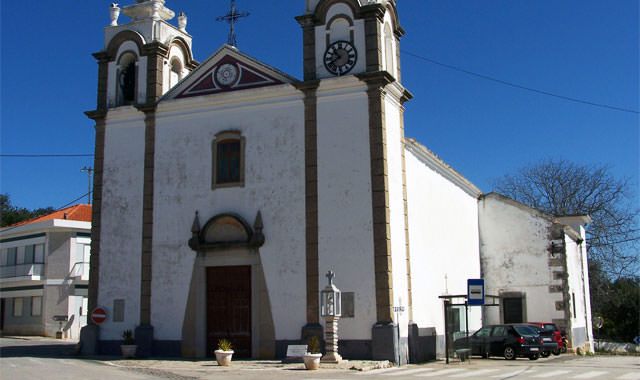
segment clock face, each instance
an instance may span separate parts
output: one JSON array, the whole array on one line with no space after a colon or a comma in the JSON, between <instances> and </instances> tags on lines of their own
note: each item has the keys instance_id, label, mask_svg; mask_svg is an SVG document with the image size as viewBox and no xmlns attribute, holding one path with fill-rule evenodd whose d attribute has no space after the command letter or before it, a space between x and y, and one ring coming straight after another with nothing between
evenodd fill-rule
<instances>
[{"instance_id":1,"label":"clock face","mask_svg":"<svg viewBox=\"0 0 640 380\"><path fill-rule=\"evenodd\" d=\"M238 70L234 65L227 63L221 65L216 72L216 79L219 84L223 86L228 86L232 84L236 81L238 74Z\"/></svg>"},{"instance_id":2,"label":"clock face","mask_svg":"<svg viewBox=\"0 0 640 380\"><path fill-rule=\"evenodd\" d=\"M331 73L339 76L347 73L355 66L357 59L357 52L354 46L350 42L344 41L337 41L329 45L324 55L324 64L326 69Z\"/></svg>"}]
</instances>

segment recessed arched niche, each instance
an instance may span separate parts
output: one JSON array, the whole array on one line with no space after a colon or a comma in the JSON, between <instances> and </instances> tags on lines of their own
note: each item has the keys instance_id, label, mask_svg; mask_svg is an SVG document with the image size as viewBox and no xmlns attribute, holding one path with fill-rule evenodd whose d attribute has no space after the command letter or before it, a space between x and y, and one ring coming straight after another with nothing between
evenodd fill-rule
<instances>
[{"instance_id":1,"label":"recessed arched niche","mask_svg":"<svg viewBox=\"0 0 640 380\"><path fill-rule=\"evenodd\" d=\"M207 221L201 229L200 225L198 211L195 216L191 231L193 236L189 241L189 245L194 251L204 252L225 249L249 247L257 248L263 245L265 238L262 232L263 227L261 214L258 210L253 226L249 225L241 216L233 213L224 213L216 215Z\"/></svg>"}]
</instances>

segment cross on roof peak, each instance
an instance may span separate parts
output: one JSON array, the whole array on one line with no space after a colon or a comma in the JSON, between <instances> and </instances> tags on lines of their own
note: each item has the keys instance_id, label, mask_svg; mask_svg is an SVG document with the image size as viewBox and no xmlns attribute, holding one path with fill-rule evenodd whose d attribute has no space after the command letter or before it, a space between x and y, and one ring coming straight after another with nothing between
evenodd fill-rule
<instances>
[{"instance_id":1,"label":"cross on roof peak","mask_svg":"<svg viewBox=\"0 0 640 380\"><path fill-rule=\"evenodd\" d=\"M235 47L237 44L237 40L235 34L234 25L240 18L250 16L249 12L243 12L241 13L236 11L235 4L235 0L230 0L230 11L226 15L222 16L216 18L217 21L226 21L230 24L230 29L228 39L228 44Z\"/></svg>"}]
</instances>

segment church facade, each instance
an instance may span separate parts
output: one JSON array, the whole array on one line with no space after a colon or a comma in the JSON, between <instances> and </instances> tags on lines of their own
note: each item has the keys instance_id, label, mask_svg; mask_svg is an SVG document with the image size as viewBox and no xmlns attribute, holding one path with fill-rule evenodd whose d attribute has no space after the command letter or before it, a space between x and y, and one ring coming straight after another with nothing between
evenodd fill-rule
<instances>
[{"instance_id":1,"label":"church facade","mask_svg":"<svg viewBox=\"0 0 640 380\"><path fill-rule=\"evenodd\" d=\"M82 339L84 352L117 352L123 330L134 329L140 356L156 355L211 356L219 338L231 338L237 356L261 358L283 357L289 344L298 344L310 335L322 335L325 326L319 311L319 293L326 283L324 274L333 269L336 285L343 291L343 314L339 326L342 357L399 360L433 357L444 350L442 294L466 294L466 278L481 278L477 199L482 192L421 144L404 136L403 105L413 96L401 83L399 41L403 34L394 0L307 0L303 15L296 17L302 28L304 79L298 80L225 44L200 64L193 59L185 15L179 15L177 28L168 22L175 14L160 0L137 1L133 5L112 9L112 25L105 28L104 50L94 54L99 66L97 110L86 112L96 123L94 195L89 310L99 306L107 310L106 322L85 328ZM481 311L473 308L466 321L471 330L481 327ZM132 18L130 22L117 25L119 11Z\"/></svg>"}]
</instances>

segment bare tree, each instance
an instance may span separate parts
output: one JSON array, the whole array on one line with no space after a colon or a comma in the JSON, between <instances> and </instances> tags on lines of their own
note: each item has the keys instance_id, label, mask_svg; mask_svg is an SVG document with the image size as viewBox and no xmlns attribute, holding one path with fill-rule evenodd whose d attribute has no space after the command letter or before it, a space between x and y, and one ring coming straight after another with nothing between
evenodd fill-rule
<instances>
[{"instance_id":1,"label":"bare tree","mask_svg":"<svg viewBox=\"0 0 640 380\"><path fill-rule=\"evenodd\" d=\"M616 179L611 175L609 165L580 165L564 160L555 160L547 159L521 169L514 175L506 175L493 183L496 191L553 216L589 215L594 221L586 227L589 260L596 262L607 278L615 279L621 276L638 275L640 261L638 251L640 244L640 231L638 224L640 213L637 203L633 203L630 183L628 179Z\"/></svg>"}]
</instances>

